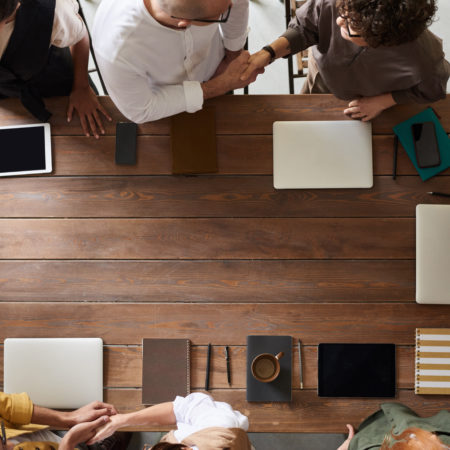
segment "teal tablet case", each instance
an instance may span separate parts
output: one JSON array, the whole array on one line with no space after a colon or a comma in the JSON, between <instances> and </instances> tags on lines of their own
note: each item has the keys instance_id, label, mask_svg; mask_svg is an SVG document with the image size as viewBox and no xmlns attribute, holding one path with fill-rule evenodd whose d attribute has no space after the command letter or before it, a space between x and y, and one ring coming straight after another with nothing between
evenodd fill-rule
<instances>
[{"instance_id":1,"label":"teal tablet case","mask_svg":"<svg viewBox=\"0 0 450 450\"><path fill-rule=\"evenodd\" d=\"M450 167L450 140L432 108L429 107L411 118L397 125L393 128L394 132L398 137L401 143L423 181L425 181L442 171ZM441 160L441 164L438 166L430 168L419 168L417 163L411 126L416 123L428 122L429 121L434 122Z\"/></svg>"}]
</instances>

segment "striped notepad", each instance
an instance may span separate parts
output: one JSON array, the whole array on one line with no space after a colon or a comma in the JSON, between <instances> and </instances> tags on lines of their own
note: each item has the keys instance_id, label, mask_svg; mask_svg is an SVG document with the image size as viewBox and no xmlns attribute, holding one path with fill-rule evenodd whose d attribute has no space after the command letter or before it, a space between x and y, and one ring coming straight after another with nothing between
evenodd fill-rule
<instances>
[{"instance_id":1,"label":"striped notepad","mask_svg":"<svg viewBox=\"0 0 450 450\"><path fill-rule=\"evenodd\" d=\"M450 329L438 329L418 328L416 332L415 394L450 394Z\"/></svg>"}]
</instances>

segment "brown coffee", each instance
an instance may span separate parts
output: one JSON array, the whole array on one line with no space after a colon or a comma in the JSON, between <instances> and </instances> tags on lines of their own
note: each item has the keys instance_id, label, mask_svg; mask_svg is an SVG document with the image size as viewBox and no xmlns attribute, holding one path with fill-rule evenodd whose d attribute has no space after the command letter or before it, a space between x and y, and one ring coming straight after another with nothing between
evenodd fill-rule
<instances>
[{"instance_id":1,"label":"brown coffee","mask_svg":"<svg viewBox=\"0 0 450 450\"><path fill-rule=\"evenodd\" d=\"M276 371L276 367L274 363L271 359L267 358L260 358L256 363L254 368L255 372L260 378L265 379L271 378L275 373Z\"/></svg>"}]
</instances>

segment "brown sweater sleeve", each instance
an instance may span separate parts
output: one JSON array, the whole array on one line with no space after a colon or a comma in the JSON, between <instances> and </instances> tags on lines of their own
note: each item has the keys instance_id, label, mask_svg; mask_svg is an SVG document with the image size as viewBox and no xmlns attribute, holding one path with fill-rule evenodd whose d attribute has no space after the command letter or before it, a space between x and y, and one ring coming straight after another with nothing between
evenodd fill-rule
<instances>
[{"instance_id":1,"label":"brown sweater sleeve","mask_svg":"<svg viewBox=\"0 0 450 450\"><path fill-rule=\"evenodd\" d=\"M292 55L306 49L311 46L319 43L319 23L324 0L310 0L296 10L296 15L290 22L288 28L282 36L286 38L289 42Z\"/></svg>"}]
</instances>

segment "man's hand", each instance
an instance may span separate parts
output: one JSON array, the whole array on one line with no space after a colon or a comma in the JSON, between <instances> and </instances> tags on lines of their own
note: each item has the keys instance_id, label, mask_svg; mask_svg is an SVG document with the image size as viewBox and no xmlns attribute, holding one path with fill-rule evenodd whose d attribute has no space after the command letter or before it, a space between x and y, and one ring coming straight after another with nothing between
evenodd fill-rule
<instances>
[{"instance_id":1,"label":"man's hand","mask_svg":"<svg viewBox=\"0 0 450 450\"><path fill-rule=\"evenodd\" d=\"M204 99L206 99L222 95L232 90L242 88L254 81L258 75L264 72L264 69L259 69L253 72L247 80L241 80L241 76L248 67L249 51L242 51L240 55L228 64L228 65L223 73L213 78L206 82L202 83L202 87L204 95Z\"/></svg>"},{"instance_id":2,"label":"man's hand","mask_svg":"<svg viewBox=\"0 0 450 450\"><path fill-rule=\"evenodd\" d=\"M91 436L90 440L86 444L91 445L94 443L105 439L113 434L120 428L123 426L122 423L123 414L118 414L114 416L111 416L109 421L99 428L96 431L95 435Z\"/></svg>"},{"instance_id":3,"label":"man's hand","mask_svg":"<svg viewBox=\"0 0 450 450\"><path fill-rule=\"evenodd\" d=\"M378 115L384 110L396 104L391 94L390 93L377 96L367 97L363 97L353 100L349 103L348 108L344 110L344 114L348 115L353 119L358 119L364 122L370 121Z\"/></svg>"},{"instance_id":4,"label":"man's hand","mask_svg":"<svg viewBox=\"0 0 450 450\"><path fill-rule=\"evenodd\" d=\"M242 52L242 50L236 51L232 51L225 49L225 55L224 57L217 68L212 78L216 77L224 72L230 63L239 56Z\"/></svg>"},{"instance_id":5,"label":"man's hand","mask_svg":"<svg viewBox=\"0 0 450 450\"><path fill-rule=\"evenodd\" d=\"M345 426L347 426L349 433L348 437L341 445L337 450L348 450L350 442L354 436L354 434L355 434L353 426L348 424Z\"/></svg>"},{"instance_id":6,"label":"man's hand","mask_svg":"<svg viewBox=\"0 0 450 450\"><path fill-rule=\"evenodd\" d=\"M91 422L80 423L71 428L66 434L63 438L59 445L59 450L73 450L76 445L82 442L87 442L95 435L96 429L100 427L110 420L110 416L102 416Z\"/></svg>"},{"instance_id":7,"label":"man's hand","mask_svg":"<svg viewBox=\"0 0 450 450\"><path fill-rule=\"evenodd\" d=\"M96 401L82 407L76 410L67 413L67 422L68 426L73 426L85 422L90 422L96 420L102 416L112 416L117 414L117 410L113 405L106 403Z\"/></svg>"},{"instance_id":8,"label":"man's hand","mask_svg":"<svg viewBox=\"0 0 450 450\"><path fill-rule=\"evenodd\" d=\"M243 81L247 80L254 72L263 69L270 63L271 56L266 50L261 50L256 53L252 54L248 60L248 67L243 73L240 78Z\"/></svg>"},{"instance_id":9,"label":"man's hand","mask_svg":"<svg viewBox=\"0 0 450 450\"><path fill-rule=\"evenodd\" d=\"M80 118L81 126L86 136L89 136L91 131L93 136L99 139L99 133L104 134L105 132L99 112L101 112L110 122L112 119L100 103L96 95L89 85L86 87L74 87L70 95L67 113L67 121L71 122L74 110L76 110Z\"/></svg>"}]
</instances>

